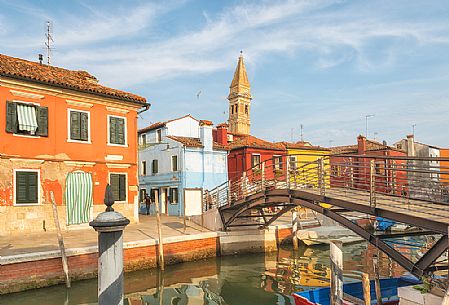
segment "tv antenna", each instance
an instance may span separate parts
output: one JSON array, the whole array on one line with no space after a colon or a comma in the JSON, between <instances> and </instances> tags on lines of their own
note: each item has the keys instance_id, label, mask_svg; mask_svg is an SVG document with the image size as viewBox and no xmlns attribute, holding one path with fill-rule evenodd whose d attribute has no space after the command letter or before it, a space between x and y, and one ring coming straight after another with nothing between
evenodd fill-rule
<instances>
[{"instance_id":1,"label":"tv antenna","mask_svg":"<svg viewBox=\"0 0 449 305\"><path fill-rule=\"evenodd\" d=\"M302 143L304 141L303 136L303 124L300 124L300 139Z\"/></svg>"},{"instance_id":2,"label":"tv antenna","mask_svg":"<svg viewBox=\"0 0 449 305\"><path fill-rule=\"evenodd\" d=\"M52 32L53 34L53 22L51 21L46 21L45 27L46 29L45 35L46 39L45 43L47 54L47 64L50 65L51 63L51 52L54 48L52 46L53 41L54 43Z\"/></svg>"}]
</instances>

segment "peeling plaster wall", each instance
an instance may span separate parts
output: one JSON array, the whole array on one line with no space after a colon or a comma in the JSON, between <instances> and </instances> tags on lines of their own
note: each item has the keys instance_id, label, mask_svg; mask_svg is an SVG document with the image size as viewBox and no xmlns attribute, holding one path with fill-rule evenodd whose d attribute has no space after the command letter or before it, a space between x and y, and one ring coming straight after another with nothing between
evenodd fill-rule
<instances>
[{"instance_id":1,"label":"peeling plaster wall","mask_svg":"<svg viewBox=\"0 0 449 305\"><path fill-rule=\"evenodd\" d=\"M108 174L110 171L117 172L128 172L130 169L109 169L106 165L102 164L86 167L80 167L68 166L63 162L50 162L46 161L41 163L26 161L0 159L0 235L4 235L11 234L18 231L23 232L37 232L47 230L55 230L55 224L50 196L50 192L54 193L56 203L58 206L58 213L60 225L62 229L67 229L66 222L66 208L64 198L64 193L66 178L68 173L79 170L91 173L93 181L93 196L94 204L91 210L91 219L104 210L103 200L105 187L108 182ZM40 174L40 196L38 205L14 205L14 169L38 169ZM128 174L128 203L115 204L114 209L122 213L133 222L139 221L134 216L134 196L137 196L136 177L132 175ZM135 167L132 171L136 171Z\"/></svg>"}]
</instances>

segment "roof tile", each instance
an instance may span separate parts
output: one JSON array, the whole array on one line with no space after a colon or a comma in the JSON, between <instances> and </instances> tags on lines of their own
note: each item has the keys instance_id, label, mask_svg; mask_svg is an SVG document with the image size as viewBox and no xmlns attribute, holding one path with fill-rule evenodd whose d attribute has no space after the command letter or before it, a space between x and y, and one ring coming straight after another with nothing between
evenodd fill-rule
<instances>
[{"instance_id":1,"label":"roof tile","mask_svg":"<svg viewBox=\"0 0 449 305\"><path fill-rule=\"evenodd\" d=\"M85 71L78 71L70 70L29 61L0 54L0 75L15 78L19 77L29 80L47 84L61 86L66 88L73 89L90 93L105 95L141 104L146 104L146 98L130 93L115 89L100 85L95 77Z\"/></svg>"}]
</instances>

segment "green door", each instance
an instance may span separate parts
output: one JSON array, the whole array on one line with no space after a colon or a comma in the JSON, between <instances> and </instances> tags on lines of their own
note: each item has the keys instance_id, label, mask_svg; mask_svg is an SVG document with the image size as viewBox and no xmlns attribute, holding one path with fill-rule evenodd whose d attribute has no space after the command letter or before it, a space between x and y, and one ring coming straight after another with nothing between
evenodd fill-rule
<instances>
[{"instance_id":1,"label":"green door","mask_svg":"<svg viewBox=\"0 0 449 305\"><path fill-rule=\"evenodd\" d=\"M92 207L93 199L92 195L93 193L93 188L92 177L90 173L81 172L80 171L69 173L66 180L65 197L67 212L67 225L87 223L89 220L90 208Z\"/></svg>"}]
</instances>

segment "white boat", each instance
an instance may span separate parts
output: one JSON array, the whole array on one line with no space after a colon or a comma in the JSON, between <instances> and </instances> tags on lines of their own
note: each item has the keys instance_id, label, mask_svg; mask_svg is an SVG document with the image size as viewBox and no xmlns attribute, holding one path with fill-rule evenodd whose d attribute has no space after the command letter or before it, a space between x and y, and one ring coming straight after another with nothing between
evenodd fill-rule
<instances>
[{"instance_id":1,"label":"white boat","mask_svg":"<svg viewBox=\"0 0 449 305\"><path fill-rule=\"evenodd\" d=\"M322 226L308 229L298 230L296 234L297 238L305 244L309 246L311 245L328 244L332 241L336 240L340 241L344 244L354 243L362 241L364 239L357 235L350 230L346 228L339 226Z\"/></svg>"}]
</instances>

